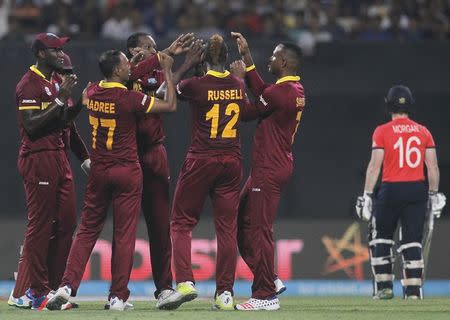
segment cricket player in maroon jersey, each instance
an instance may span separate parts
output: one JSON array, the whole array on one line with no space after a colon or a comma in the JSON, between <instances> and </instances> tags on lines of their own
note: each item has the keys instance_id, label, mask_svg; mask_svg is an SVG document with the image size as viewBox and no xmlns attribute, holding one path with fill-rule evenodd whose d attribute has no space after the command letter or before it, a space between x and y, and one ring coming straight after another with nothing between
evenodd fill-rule
<instances>
[{"instance_id":1,"label":"cricket player in maroon jersey","mask_svg":"<svg viewBox=\"0 0 450 320\"><path fill-rule=\"evenodd\" d=\"M410 119L411 107L414 101L411 91L405 86L399 85L391 88L386 97L387 108L392 120L376 128L373 134L371 158L367 170L363 196L358 198L356 206L357 213L360 218L370 222L369 229L369 244L372 270L374 275L374 286L373 299L393 299L393 266L394 260L393 247L395 243L393 239L398 223L400 226L400 245L397 251L403 255L403 277L401 281L405 299L423 299L422 288L424 264L422 252L422 238L428 199L430 204L431 214L439 216L445 204L445 197L442 193L438 193L439 181L439 171L434 141L432 135L426 127ZM383 167L381 187L374 198L372 213L372 202L373 192L380 173ZM424 164L427 168L428 186L425 182Z\"/></svg>"},{"instance_id":2,"label":"cricket player in maroon jersey","mask_svg":"<svg viewBox=\"0 0 450 320\"><path fill-rule=\"evenodd\" d=\"M86 147L81 137L78 132L74 121L70 121L68 126L64 123L60 124L63 126L63 141L68 159L70 150L82 163L81 167L87 174L90 164L89 155ZM28 270L27 263L22 254L22 250L23 246L21 246L21 251L18 266L18 271L15 275L16 281L14 289L9 297L8 304L12 306L23 308L27 308L31 307L31 300L24 294L30 285L30 276ZM49 278L49 287L53 290L57 289L64 273L67 257L67 255L62 256L57 254L55 251L58 247L55 233L58 228L58 223L55 219L49 247L47 263ZM53 72L51 82L56 84L57 89L62 82L64 75L73 74L73 67L70 58L67 54L63 53L63 63L62 68ZM67 101L68 108L74 106L74 101L70 97ZM73 308L72 304L69 303L63 306L64 309ZM68 221L61 221L59 223L70 222L69 218Z\"/></svg>"},{"instance_id":3,"label":"cricket player in maroon jersey","mask_svg":"<svg viewBox=\"0 0 450 320\"><path fill-rule=\"evenodd\" d=\"M228 52L222 36L214 35L209 40L202 55L207 71L205 76L188 78L177 85L177 92L179 97L188 101L192 111L192 127L191 144L177 182L173 203L171 222L171 233L173 245L173 255L177 286L177 290L183 297L181 303L195 299L198 295L194 285L195 281L192 271L191 260L191 249L192 231L198 223L205 199L209 195L212 201L217 240L216 281L215 308L223 310L234 310L233 293L237 253L236 231L237 213L242 172L240 143L238 127L242 110L248 102L244 90L245 86L242 80L230 74L225 68Z\"/></svg>"},{"instance_id":4,"label":"cricket player in maroon jersey","mask_svg":"<svg viewBox=\"0 0 450 320\"><path fill-rule=\"evenodd\" d=\"M253 273L252 297L246 302L236 305L237 310L278 310L280 306L276 293L274 269L274 250L273 225L283 186L287 183L292 174L293 166L292 144L296 133L305 104L305 99L303 87L299 82L300 78L297 74L301 59L301 50L295 44L283 43L276 46L269 61L269 71L278 78L275 84L265 84L256 70L251 55L246 39L239 33L232 32L232 36L236 38L239 50L246 66L246 79L253 94L256 98L255 105L255 115L258 119L252 150L251 170L250 175L241 193L238 223L238 244L241 255Z\"/></svg>"},{"instance_id":5,"label":"cricket player in maroon jersey","mask_svg":"<svg viewBox=\"0 0 450 320\"><path fill-rule=\"evenodd\" d=\"M70 248L73 232L76 226L75 197L72 173L65 153L62 137L61 121L72 121L82 108L82 99L74 107L68 107L67 102L71 94L72 88L78 83L75 75L66 76L60 85L51 81L52 73L63 66L63 56L62 47L69 38L62 38L50 33L42 33L37 35L32 45L32 49L36 57L37 61L21 79L16 88L16 101L18 108L18 119L21 138L18 161L18 168L24 182L28 214L28 223L24 242L23 255L27 265L30 278L30 288L27 292L28 297L32 299L32 309L39 310L45 308L46 296L50 289L48 269L47 265L50 242L55 246L53 254L57 256L57 261L65 261ZM52 231L56 238L51 240Z\"/></svg>"},{"instance_id":6,"label":"cricket player in maroon jersey","mask_svg":"<svg viewBox=\"0 0 450 320\"><path fill-rule=\"evenodd\" d=\"M165 137L161 115L155 113L151 113L138 118L137 133L138 154L143 173L142 210L145 218L150 246L150 253L153 277L156 289L154 295L157 300L156 307L160 309L170 308L172 302L180 297L172 288L172 275L171 268L172 248L170 236L170 215L169 182L170 174L167 153L163 143ZM164 81L164 74L160 66L159 57L156 50L156 42L148 33L135 33L127 39L127 57L134 60L139 54L144 59L136 64L132 64L130 79L128 83L128 88L154 97L156 91ZM185 52L193 38L192 33L179 36L167 49L161 51L172 56Z\"/></svg>"},{"instance_id":7,"label":"cricket player in maroon jersey","mask_svg":"<svg viewBox=\"0 0 450 320\"><path fill-rule=\"evenodd\" d=\"M106 220L108 208L112 203L114 223L111 269L112 279L109 298L109 310L124 311L130 292L127 287L133 263L137 224L139 219L142 191L142 173L138 158L136 136L137 123L136 119L139 115L151 112L172 112L176 110L176 97L172 81L171 68L174 59L159 52L161 65L164 71L168 88L165 101L134 91L130 91L124 86L130 75L130 64L124 53L116 50L110 50L103 53L99 59L100 69L106 80L90 86L87 91L89 115L89 122L92 127L91 169L86 187L85 202L81 217L81 222L70 251L67 266L60 287L48 301L47 308L51 310L60 310L62 304L66 303L71 295L75 296L79 287L85 267Z\"/></svg>"}]
</instances>

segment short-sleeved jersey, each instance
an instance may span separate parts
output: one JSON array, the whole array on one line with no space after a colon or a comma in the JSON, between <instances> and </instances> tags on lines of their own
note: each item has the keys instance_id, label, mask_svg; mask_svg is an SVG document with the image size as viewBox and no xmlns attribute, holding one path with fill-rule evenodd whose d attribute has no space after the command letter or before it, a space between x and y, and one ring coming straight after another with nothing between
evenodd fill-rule
<instances>
[{"instance_id":1,"label":"short-sleeved jersey","mask_svg":"<svg viewBox=\"0 0 450 320\"><path fill-rule=\"evenodd\" d=\"M241 112L248 102L245 92L245 87L243 81L226 71L222 73L210 70L203 77L194 77L181 81L177 86L177 93L180 98L189 101L192 111L192 127L191 142L188 157L204 157L216 155L230 154L240 156L241 154L240 148L239 127Z\"/></svg>"},{"instance_id":2,"label":"short-sleeved jersey","mask_svg":"<svg viewBox=\"0 0 450 320\"><path fill-rule=\"evenodd\" d=\"M42 73L38 70L36 66L31 66L29 71L24 75L16 87L16 101L18 116L19 128L21 139L19 154L24 155L33 152L48 150L54 150L63 149L64 145L62 139L62 132L59 120L50 121L47 125L32 136L27 133L22 123L22 118L19 113L28 110L44 111L54 100L57 96L59 89L59 84L55 81L48 81Z\"/></svg>"},{"instance_id":3,"label":"short-sleeved jersey","mask_svg":"<svg viewBox=\"0 0 450 320\"><path fill-rule=\"evenodd\" d=\"M135 91L141 92L150 96L155 96L155 92L164 81L164 74L160 68L158 55L152 55L132 68L131 72L129 88ZM139 150L145 150L147 146L150 146L162 142L164 138L163 122L160 114L152 113L147 115L143 116L138 119L137 132L138 144Z\"/></svg>"},{"instance_id":4,"label":"short-sleeved jersey","mask_svg":"<svg viewBox=\"0 0 450 320\"><path fill-rule=\"evenodd\" d=\"M292 152L292 146L301 118L305 105L305 98L303 86L299 83L300 77L296 76L287 76L279 79L275 84L264 85L256 98L255 105L261 115L254 136L254 140L252 152L252 166L268 168L277 168L292 164L293 159ZM261 82L259 74L254 69L248 72L246 76L256 78Z\"/></svg>"},{"instance_id":5,"label":"short-sleeved jersey","mask_svg":"<svg viewBox=\"0 0 450 320\"><path fill-rule=\"evenodd\" d=\"M384 149L383 169L382 178L382 182L397 182L420 181L424 181L424 164L425 152L427 148L435 148L435 144L432 136L426 127L419 124L408 118L397 118L376 128L373 134L372 149Z\"/></svg>"},{"instance_id":6,"label":"short-sleeved jersey","mask_svg":"<svg viewBox=\"0 0 450 320\"><path fill-rule=\"evenodd\" d=\"M93 163L118 164L122 164L137 161L136 129L137 119L137 113L144 114L150 112L154 104L155 98L151 97L139 92L129 90L123 85L119 83L102 81L90 86L87 92L88 98L89 122L92 128L91 159Z\"/></svg>"}]
</instances>

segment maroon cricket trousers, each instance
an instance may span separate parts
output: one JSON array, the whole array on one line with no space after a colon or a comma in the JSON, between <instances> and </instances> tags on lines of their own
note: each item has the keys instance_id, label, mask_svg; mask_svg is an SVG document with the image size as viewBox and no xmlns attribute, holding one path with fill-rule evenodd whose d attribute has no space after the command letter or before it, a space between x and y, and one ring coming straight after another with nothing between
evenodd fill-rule
<instances>
[{"instance_id":1,"label":"maroon cricket trousers","mask_svg":"<svg viewBox=\"0 0 450 320\"><path fill-rule=\"evenodd\" d=\"M157 143L139 152L139 157L143 173L142 210L145 218L150 245L150 249L152 272L156 290L154 295L156 299L162 290L172 288L172 273L171 269L172 245L170 235L170 209L169 186L170 175L167 155L165 147L162 143Z\"/></svg>"},{"instance_id":2,"label":"maroon cricket trousers","mask_svg":"<svg viewBox=\"0 0 450 320\"><path fill-rule=\"evenodd\" d=\"M191 249L192 231L197 224L206 198L209 194L212 201L217 242L216 275L216 293L220 294L225 291L233 292L237 255L237 212L239 201L239 192L242 173L241 159L235 156L228 155L203 158L192 158L188 155L181 170L175 191L171 221L171 231L173 250L174 265L177 283L188 281L195 282L192 271L191 260Z\"/></svg>"},{"instance_id":3,"label":"maroon cricket trousers","mask_svg":"<svg viewBox=\"0 0 450 320\"><path fill-rule=\"evenodd\" d=\"M252 288L252 298L265 299L275 296L274 273L274 264L275 244L273 234L273 226L281 195L282 188L287 182L292 174L293 167L291 165L274 172L269 169L258 167L252 168L250 175L241 193L240 199L238 223L238 243L240 254L252 272L254 277Z\"/></svg>"},{"instance_id":4,"label":"maroon cricket trousers","mask_svg":"<svg viewBox=\"0 0 450 320\"><path fill-rule=\"evenodd\" d=\"M81 215L81 221L71 248L66 268L61 285L70 285L72 289L72 296L75 296L80 283L88 260L105 223L109 206L112 205L113 215L113 233L111 265L112 282L109 296L116 296L126 302L129 296L128 284L132 268L136 238L137 224L141 207L142 185L142 172L139 163L120 164L107 165L93 162L87 184L83 211Z\"/></svg>"},{"instance_id":5,"label":"maroon cricket trousers","mask_svg":"<svg viewBox=\"0 0 450 320\"><path fill-rule=\"evenodd\" d=\"M28 220L24 244L22 261L19 265L18 276L19 285L13 294L16 298L21 296L25 285L29 285L36 296L44 295L61 280L65 267L72 240L73 233L76 227L75 193L72 172L64 150L42 151L19 156L18 161L18 168L24 182L25 191L28 214Z\"/></svg>"}]
</instances>

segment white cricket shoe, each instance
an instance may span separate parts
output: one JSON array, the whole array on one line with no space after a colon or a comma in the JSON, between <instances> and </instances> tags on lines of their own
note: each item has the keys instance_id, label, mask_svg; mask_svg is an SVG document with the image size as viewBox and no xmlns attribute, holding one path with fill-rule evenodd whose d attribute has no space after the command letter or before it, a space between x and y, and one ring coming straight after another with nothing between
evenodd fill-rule
<instances>
[{"instance_id":1,"label":"white cricket shoe","mask_svg":"<svg viewBox=\"0 0 450 320\"><path fill-rule=\"evenodd\" d=\"M124 309L125 311L128 310L132 310L134 309L134 305L131 303L127 301L126 300ZM110 302L109 300L107 304L105 304L104 308L105 310L109 310L110 308Z\"/></svg>"},{"instance_id":2,"label":"white cricket shoe","mask_svg":"<svg viewBox=\"0 0 450 320\"><path fill-rule=\"evenodd\" d=\"M18 298L15 298L13 295L14 290L12 290L8 300L8 305L11 306L20 308L25 309L29 309L31 308L32 300L26 295L24 295Z\"/></svg>"},{"instance_id":3,"label":"white cricket shoe","mask_svg":"<svg viewBox=\"0 0 450 320\"><path fill-rule=\"evenodd\" d=\"M287 288L281 280L282 279L276 278L274 281L276 295L279 295L283 293Z\"/></svg>"},{"instance_id":4,"label":"white cricket shoe","mask_svg":"<svg viewBox=\"0 0 450 320\"><path fill-rule=\"evenodd\" d=\"M263 310L272 311L280 309L280 305L278 297L274 297L270 299L261 299L251 298L247 301L243 303L237 304L235 308L236 310L245 311L250 311Z\"/></svg>"},{"instance_id":5,"label":"white cricket shoe","mask_svg":"<svg viewBox=\"0 0 450 320\"><path fill-rule=\"evenodd\" d=\"M165 289L160 292L157 298L156 307L157 308L163 310L172 310L176 309L184 302L183 295L177 291L172 289Z\"/></svg>"},{"instance_id":6,"label":"white cricket shoe","mask_svg":"<svg viewBox=\"0 0 450 320\"><path fill-rule=\"evenodd\" d=\"M120 299L116 296L114 296L110 298L109 303L109 309L107 310L114 311L119 311L130 310L126 308L126 302L125 302L121 299Z\"/></svg>"},{"instance_id":7,"label":"white cricket shoe","mask_svg":"<svg viewBox=\"0 0 450 320\"><path fill-rule=\"evenodd\" d=\"M230 310L234 310L234 300L232 294L228 291L224 291L224 292L217 296L216 295L214 306L213 304L213 309L218 310L224 310L228 311Z\"/></svg>"},{"instance_id":8,"label":"white cricket shoe","mask_svg":"<svg viewBox=\"0 0 450 320\"><path fill-rule=\"evenodd\" d=\"M48 300L46 306L48 310L63 310L62 306L68 303L70 296L72 291L70 287L70 286L65 285L67 286L60 287L56 292L52 291L52 292L48 294Z\"/></svg>"}]
</instances>

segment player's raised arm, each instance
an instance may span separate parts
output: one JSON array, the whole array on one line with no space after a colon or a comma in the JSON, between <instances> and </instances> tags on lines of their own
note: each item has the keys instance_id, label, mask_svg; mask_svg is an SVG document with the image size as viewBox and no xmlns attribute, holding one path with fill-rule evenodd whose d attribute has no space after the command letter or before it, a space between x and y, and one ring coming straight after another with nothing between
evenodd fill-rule
<instances>
[{"instance_id":1,"label":"player's raised arm","mask_svg":"<svg viewBox=\"0 0 450 320\"><path fill-rule=\"evenodd\" d=\"M148 112L152 113L171 112L176 111L177 103L176 95L175 90L171 68L173 64L173 58L161 52L160 55L160 63L164 73L167 89L165 95L164 100L159 99L155 98L154 104Z\"/></svg>"},{"instance_id":2,"label":"player's raised arm","mask_svg":"<svg viewBox=\"0 0 450 320\"><path fill-rule=\"evenodd\" d=\"M249 87L251 91L254 96L259 96L263 91L266 86L264 81L256 70L250 51L247 41L241 33L235 32L231 32L231 34L236 40L239 52L241 55L246 67L245 69L246 73L246 78L248 81Z\"/></svg>"}]
</instances>

